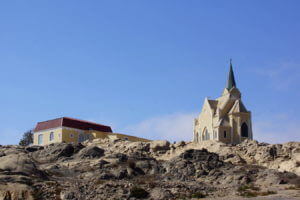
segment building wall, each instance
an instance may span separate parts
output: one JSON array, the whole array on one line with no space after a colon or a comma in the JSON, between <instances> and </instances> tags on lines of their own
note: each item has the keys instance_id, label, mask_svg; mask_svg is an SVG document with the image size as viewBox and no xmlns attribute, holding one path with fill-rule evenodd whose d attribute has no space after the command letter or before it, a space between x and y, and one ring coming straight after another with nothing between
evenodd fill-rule
<instances>
[{"instance_id":1,"label":"building wall","mask_svg":"<svg viewBox=\"0 0 300 200\"><path fill-rule=\"evenodd\" d=\"M240 123L239 132L241 137L241 141L245 140L246 139L253 139L252 136L252 130L251 119L251 115L250 113L248 114L240 114ZM248 138L242 137L241 134L241 127L243 123L246 123L248 127Z\"/></svg>"},{"instance_id":2,"label":"building wall","mask_svg":"<svg viewBox=\"0 0 300 200\"><path fill-rule=\"evenodd\" d=\"M231 127L219 127L219 138L218 140L225 143L231 143L232 134L231 133ZM224 137L224 133L226 130L226 137Z\"/></svg>"},{"instance_id":3,"label":"building wall","mask_svg":"<svg viewBox=\"0 0 300 200\"><path fill-rule=\"evenodd\" d=\"M137 141L146 142L151 141L146 139L128 135L118 133L100 132L102 131L89 130L87 131L73 128L63 127L57 127L59 128L45 130L34 133L34 145L47 145L53 143L65 142L68 143L79 142L79 139L80 135L81 135L88 139L94 139L98 138L103 139L107 138L114 139L119 139L126 138L130 141L136 142ZM42 135L41 134L43 135L43 142L42 144L38 144L38 135ZM54 139L50 141L50 135L51 131L54 135Z\"/></svg>"},{"instance_id":4,"label":"building wall","mask_svg":"<svg viewBox=\"0 0 300 200\"><path fill-rule=\"evenodd\" d=\"M62 142L70 143L73 142L78 142L79 136L79 134L86 134L86 131L78 129L73 128L63 127L62 130Z\"/></svg>"},{"instance_id":5,"label":"building wall","mask_svg":"<svg viewBox=\"0 0 300 200\"><path fill-rule=\"evenodd\" d=\"M58 127L58 128L43 130L44 131L35 132L33 136L34 138L33 144L35 145L39 145L38 142L38 137L39 135L43 135L43 143L41 145L49 144L53 143L62 142L62 127ZM54 136L53 140L50 141L50 133L52 132Z\"/></svg>"},{"instance_id":6,"label":"building wall","mask_svg":"<svg viewBox=\"0 0 300 200\"><path fill-rule=\"evenodd\" d=\"M102 139L107 138L109 134L110 134L112 133L98 131L92 130L88 131L88 132L91 136L90 140L91 139L95 139L98 138Z\"/></svg>"},{"instance_id":7,"label":"building wall","mask_svg":"<svg viewBox=\"0 0 300 200\"><path fill-rule=\"evenodd\" d=\"M232 127L232 143L236 144L239 143L240 143L240 133L239 129L240 125L240 121L239 117L235 116L231 116L232 120L231 121L232 125L231 123Z\"/></svg>"},{"instance_id":8,"label":"building wall","mask_svg":"<svg viewBox=\"0 0 300 200\"><path fill-rule=\"evenodd\" d=\"M195 134L198 132L198 141L202 141L203 135L205 131L206 128L207 130L211 140L213 137L213 129L212 114L206 99L201 114L199 116L198 121L199 125L197 127Z\"/></svg>"}]
</instances>

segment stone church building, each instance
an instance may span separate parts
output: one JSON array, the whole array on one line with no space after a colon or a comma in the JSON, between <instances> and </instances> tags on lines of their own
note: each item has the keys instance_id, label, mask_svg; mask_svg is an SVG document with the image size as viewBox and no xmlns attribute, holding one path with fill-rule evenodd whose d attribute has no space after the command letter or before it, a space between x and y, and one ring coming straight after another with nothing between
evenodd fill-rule
<instances>
[{"instance_id":1,"label":"stone church building","mask_svg":"<svg viewBox=\"0 0 300 200\"><path fill-rule=\"evenodd\" d=\"M231 60L230 63L230 68L227 82L226 87L223 92L222 96L215 100L205 99L203 107L199 117L194 120L194 133L193 142L200 142L208 140L215 140L220 141L226 143L236 144L241 143L244 139L253 139L252 131L251 112L247 110L243 103L241 99L241 94L236 85Z\"/></svg>"}]
</instances>

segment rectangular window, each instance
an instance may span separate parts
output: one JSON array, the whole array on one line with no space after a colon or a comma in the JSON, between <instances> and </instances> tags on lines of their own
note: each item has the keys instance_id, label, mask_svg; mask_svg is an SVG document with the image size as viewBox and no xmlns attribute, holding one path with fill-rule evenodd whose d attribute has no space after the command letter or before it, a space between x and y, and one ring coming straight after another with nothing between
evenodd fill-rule
<instances>
[{"instance_id":1,"label":"rectangular window","mask_svg":"<svg viewBox=\"0 0 300 200\"><path fill-rule=\"evenodd\" d=\"M54 140L54 133L52 132L50 132L49 140L51 141Z\"/></svg>"},{"instance_id":2,"label":"rectangular window","mask_svg":"<svg viewBox=\"0 0 300 200\"><path fill-rule=\"evenodd\" d=\"M39 134L38 137L38 143L39 145L43 144L43 134Z\"/></svg>"},{"instance_id":3,"label":"rectangular window","mask_svg":"<svg viewBox=\"0 0 300 200\"><path fill-rule=\"evenodd\" d=\"M225 130L224 133L224 138L226 138L227 134Z\"/></svg>"}]
</instances>

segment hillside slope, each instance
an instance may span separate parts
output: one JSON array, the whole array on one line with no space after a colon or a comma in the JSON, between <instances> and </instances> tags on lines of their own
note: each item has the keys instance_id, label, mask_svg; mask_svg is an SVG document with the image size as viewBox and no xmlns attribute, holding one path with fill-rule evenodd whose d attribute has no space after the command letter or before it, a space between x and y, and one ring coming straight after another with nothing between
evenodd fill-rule
<instances>
[{"instance_id":1,"label":"hillside slope","mask_svg":"<svg viewBox=\"0 0 300 200\"><path fill-rule=\"evenodd\" d=\"M300 199L300 170L300 143L296 142L276 145L271 145L254 141L246 141L241 144L234 146L211 141L200 144L180 142L171 145L168 141L132 142L124 140L98 140L78 144L54 144L43 147L0 146L0 200L21 199L112 199L130 199L143 198L156 200L165 199L195 199L200 198L239 199L252 196L256 199Z\"/></svg>"}]
</instances>

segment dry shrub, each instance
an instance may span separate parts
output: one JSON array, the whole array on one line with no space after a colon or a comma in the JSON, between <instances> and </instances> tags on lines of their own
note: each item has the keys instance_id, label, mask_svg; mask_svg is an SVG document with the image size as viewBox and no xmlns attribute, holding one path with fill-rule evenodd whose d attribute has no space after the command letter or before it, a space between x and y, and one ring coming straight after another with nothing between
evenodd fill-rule
<instances>
[{"instance_id":1,"label":"dry shrub","mask_svg":"<svg viewBox=\"0 0 300 200\"><path fill-rule=\"evenodd\" d=\"M206 195L200 192L198 192L193 194L192 193L192 198L205 198L206 196Z\"/></svg>"},{"instance_id":2,"label":"dry shrub","mask_svg":"<svg viewBox=\"0 0 300 200\"><path fill-rule=\"evenodd\" d=\"M149 193L145 190L142 188L137 187L133 187L130 191L130 197L133 197L139 199L147 198L149 195Z\"/></svg>"},{"instance_id":3,"label":"dry shrub","mask_svg":"<svg viewBox=\"0 0 300 200\"><path fill-rule=\"evenodd\" d=\"M136 164L134 160L128 160L127 162L128 166L132 169L135 169L136 168Z\"/></svg>"}]
</instances>

